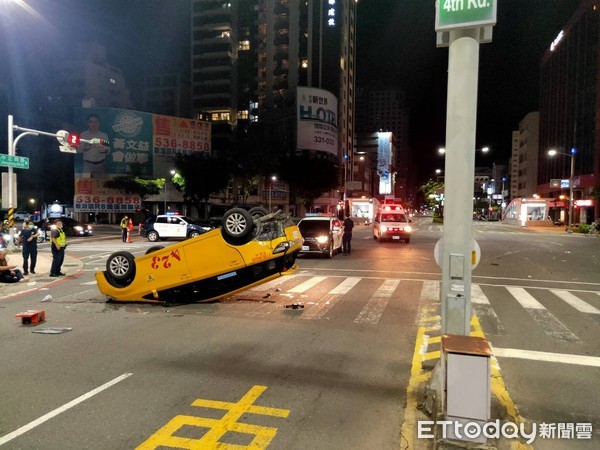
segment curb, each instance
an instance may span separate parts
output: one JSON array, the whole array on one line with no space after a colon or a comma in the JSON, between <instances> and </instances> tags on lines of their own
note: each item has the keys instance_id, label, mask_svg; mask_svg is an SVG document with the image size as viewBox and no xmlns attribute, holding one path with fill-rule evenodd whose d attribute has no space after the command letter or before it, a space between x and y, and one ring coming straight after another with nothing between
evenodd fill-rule
<instances>
[{"instance_id":1,"label":"curb","mask_svg":"<svg viewBox=\"0 0 600 450\"><path fill-rule=\"evenodd\" d=\"M43 252L39 252L37 264L38 270L36 275L29 275L29 281L18 283L0 283L0 302L22 296L39 290L46 287L57 285L80 275L83 271L84 263L78 258L66 254L63 266L63 270L68 273L65 277L57 279L48 277L48 273L51 263L51 257L49 253ZM14 253L9 255L9 263L14 263L19 254ZM74 273L69 273L73 270L70 268L74 268ZM17 266L22 269L21 265Z\"/></svg>"}]
</instances>

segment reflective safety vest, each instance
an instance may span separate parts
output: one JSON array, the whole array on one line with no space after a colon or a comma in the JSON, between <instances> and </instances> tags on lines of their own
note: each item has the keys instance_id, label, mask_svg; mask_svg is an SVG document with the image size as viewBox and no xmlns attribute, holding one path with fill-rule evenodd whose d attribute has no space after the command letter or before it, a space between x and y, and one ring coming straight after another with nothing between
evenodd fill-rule
<instances>
[{"instance_id":1,"label":"reflective safety vest","mask_svg":"<svg viewBox=\"0 0 600 450\"><path fill-rule=\"evenodd\" d=\"M57 242L60 247L65 247L67 244L66 236L64 232L61 228L57 228L58 233L59 231L59 235L56 239Z\"/></svg>"}]
</instances>

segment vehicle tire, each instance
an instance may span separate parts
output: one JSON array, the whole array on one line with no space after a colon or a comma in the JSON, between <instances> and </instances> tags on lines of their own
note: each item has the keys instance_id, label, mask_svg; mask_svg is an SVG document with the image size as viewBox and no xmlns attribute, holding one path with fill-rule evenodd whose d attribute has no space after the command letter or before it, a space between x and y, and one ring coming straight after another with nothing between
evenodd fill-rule
<instances>
[{"instance_id":1,"label":"vehicle tire","mask_svg":"<svg viewBox=\"0 0 600 450\"><path fill-rule=\"evenodd\" d=\"M124 251L119 251L110 255L106 263L106 270L110 277L117 281L122 282L132 280L135 274L135 264L134 257L131 253Z\"/></svg>"},{"instance_id":2,"label":"vehicle tire","mask_svg":"<svg viewBox=\"0 0 600 450\"><path fill-rule=\"evenodd\" d=\"M147 237L150 242L154 242L158 241L159 237L158 233L154 230L152 230L147 233Z\"/></svg>"},{"instance_id":3,"label":"vehicle tire","mask_svg":"<svg viewBox=\"0 0 600 450\"><path fill-rule=\"evenodd\" d=\"M374 233L373 236L373 240L377 240L377 237Z\"/></svg>"},{"instance_id":4,"label":"vehicle tire","mask_svg":"<svg viewBox=\"0 0 600 450\"><path fill-rule=\"evenodd\" d=\"M188 234L189 239L190 238L194 238L200 235L200 233L198 231L194 230L192 231Z\"/></svg>"},{"instance_id":5,"label":"vehicle tire","mask_svg":"<svg viewBox=\"0 0 600 450\"><path fill-rule=\"evenodd\" d=\"M269 212L266 208L262 207L258 206L260 207L254 207L252 208L248 211L251 216L255 220L268 214L269 214Z\"/></svg>"},{"instance_id":6,"label":"vehicle tire","mask_svg":"<svg viewBox=\"0 0 600 450\"><path fill-rule=\"evenodd\" d=\"M146 255L162 249L164 248L164 246L158 245L157 246L153 246L147 249L147 251L145 253Z\"/></svg>"},{"instance_id":7,"label":"vehicle tire","mask_svg":"<svg viewBox=\"0 0 600 450\"><path fill-rule=\"evenodd\" d=\"M225 213L222 219L222 227L221 229L225 239L235 244L240 245L247 242L252 233L254 227L253 224L253 219L249 212L241 208L232 208Z\"/></svg>"},{"instance_id":8,"label":"vehicle tire","mask_svg":"<svg viewBox=\"0 0 600 450\"><path fill-rule=\"evenodd\" d=\"M410 238L406 238L408 239L405 239L405 243L408 243L406 244L410 243Z\"/></svg>"},{"instance_id":9,"label":"vehicle tire","mask_svg":"<svg viewBox=\"0 0 600 450\"><path fill-rule=\"evenodd\" d=\"M334 247L333 242L330 242L328 249L327 257L331 259L334 255Z\"/></svg>"}]
</instances>

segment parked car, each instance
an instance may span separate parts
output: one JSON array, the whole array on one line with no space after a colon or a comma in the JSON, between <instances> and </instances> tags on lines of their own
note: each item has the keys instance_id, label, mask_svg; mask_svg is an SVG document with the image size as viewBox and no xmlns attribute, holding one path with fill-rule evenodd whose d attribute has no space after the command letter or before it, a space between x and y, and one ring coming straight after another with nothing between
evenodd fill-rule
<instances>
[{"instance_id":1,"label":"parked car","mask_svg":"<svg viewBox=\"0 0 600 450\"><path fill-rule=\"evenodd\" d=\"M143 223L140 229L140 234L145 237L151 242L173 238L185 239L195 237L208 231L213 228L207 223L198 223L187 217L176 215L160 215L156 216L152 216Z\"/></svg>"},{"instance_id":2,"label":"parked car","mask_svg":"<svg viewBox=\"0 0 600 450\"><path fill-rule=\"evenodd\" d=\"M63 229L66 236L74 237L93 236L93 227L89 224L83 224L71 218L65 217L59 217L63 224ZM47 220L45 219L34 223L35 224L44 236L45 240L50 240L50 231L55 228L54 219ZM37 241L41 241L39 237Z\"/></svg>"},{"instance_id":3,"label":"parked car","mask_svg":"<svg viewBox=\"0 0 600 450\"><path fill-rule=\"evenodd\" d=\"M335 216L323 214L309 214L299 221L298 227L304 239L304 243L300 252L302 254L315 253L325 255L330 258L333 258L334 254L341 251L342 247L342 222Z\"/></svg>"},{"instance_id":4,"label":"parked car","mask_svg":"<svg viewBox=\"0 0 600 450\"><path fill-rule=\"evenodd\" d=\"M205 232L192 239L188 239L167 247L159 246L150 247L144 255L137 257L126 251L114 252L107 260L105 271L96 273L98 288L104 294L115 301L140 301L164 303L180 303L215 300L296 271L296 257L302 246L302 237L299 230L287 216L280 213L267 214L266 210L245 210L238 207L225 212L221 228Z\"/></svg>"},{"instance_id":5,"label":"parked car","mask_svg":"<svg viewBox=\"0 0 600 450\"><path fill-rule=\"evenodd\" d=\"M17 211L14 215L14 219L15 221L19 221L21 222L27 220L31 220L32 216L33 215L25 211Z\"/></svg>"}]
</instances>

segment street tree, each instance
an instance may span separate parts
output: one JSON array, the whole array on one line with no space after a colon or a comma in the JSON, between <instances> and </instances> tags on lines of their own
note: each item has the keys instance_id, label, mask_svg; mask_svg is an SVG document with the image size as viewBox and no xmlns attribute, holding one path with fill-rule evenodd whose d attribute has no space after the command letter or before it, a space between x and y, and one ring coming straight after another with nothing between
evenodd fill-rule
<instances>
[{"instance_id":1,"label":"street tree","mask_svg":"<svg viewBox=\"0 0 600 450\"><path fill-rule=\"evenodd\" d=\"M339 175L340 169L338 161L325 155L321 155L308 152L299 152L282 159L281 165L279 171L281 178L288 182L290 190L290 198L299 198L302 204L308 212L314 203L314 201L326 192L334 189L339 186Z\"/></svg>"},{"instance_id":2,"label":"street tree","mask_svg":"<svg viewBox=\"0 0 600 450\"><path fill-rule=\"evenodd\" d=\"M113 178L105 182L104 186L110 189L114 189L123 191L129 194L135 194L139 195L142 201L150 196L159 194L162 190L166 181L164 178L152 179L143 177L141 174L141 168L135 164L130 165L131 173L127 175L119 176Z\"/></svg>"},{"instance_id":3,"label":"street tree","mask_svg":"<svg viewBox=\"0 0 600 450\"><path fill-rule=\"evenodd\" d=\"M176 155L175 161L176 174L172 180L178 190L182 192L185 202L195 207L201 216L206 217L208 212L207 203L212 195L226 190L229 184L230 178L229 162L225 159L210 155L206 156L201 153L194 153L190 155Z\"/></svg>"}]
</instances>

